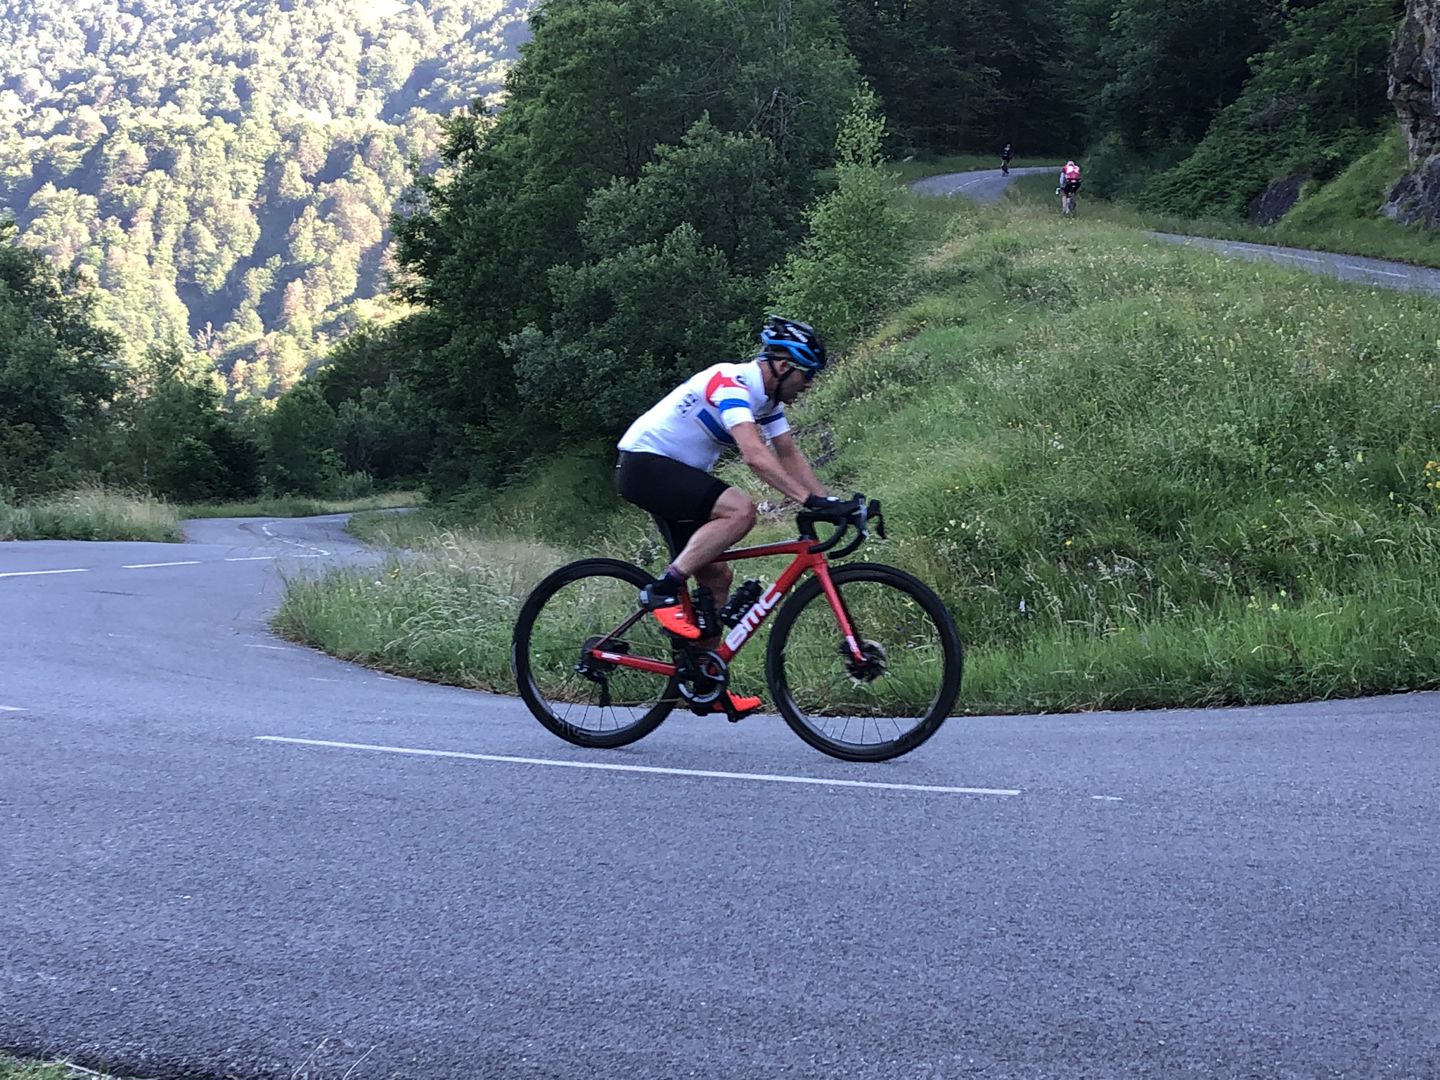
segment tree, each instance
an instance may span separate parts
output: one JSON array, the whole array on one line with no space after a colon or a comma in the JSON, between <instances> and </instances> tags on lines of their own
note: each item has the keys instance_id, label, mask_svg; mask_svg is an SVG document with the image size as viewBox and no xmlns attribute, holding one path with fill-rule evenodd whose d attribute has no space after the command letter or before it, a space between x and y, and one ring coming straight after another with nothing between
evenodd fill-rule
<instances>
[{"instance_id":1,"label":"tree","mask_svg":"<svg viewBox=\"0 0 1440 1080\"><path fill-rule=\"evenodd\" d=\"M0 485L23 493L57 487L97 471L101 461L87 451L96 451L110 422L105 408L118 390L119 340L98 326L93 315L93 295L80 288L73 277L59 274L40 257L16 245L14 225L0 220Z\"/></svg>"},{"instance_id":2,"label":"tree","mask_svg":"<svg viewBox=\"0 0 1440 1080\"><path fill-rule=\"evenodd\" d=\"M172 342L167 348L152 350L137 369L130 388L121 443L128 460L129 473L111 478L140 483L156 494L184 502L222 501L249 498L260 491L260 448L224 414L216 378L205 357L188 353Z\"/></svg>"},{"instance_id":3,"label":"tree","mask_svg":"<svg viewBox=\"0 0 1440 1080\"><path fill-rule=\"evenodd\" d=\"M854 84L854 68L828 0L560 0L536 11L533 40L511 74L505 111L496 117L479 110L448 124L444 157L454 168L446 178L419 180L413 198L394 221L398 260L410 276L406 297L427 306L442 344L416 358L414 386L436 415L440 455L457 459L454 475L497 477L547 435L536 411L525 409L519 390L537 356L552 373L581 341L613 340L618 327L636 324L639 307L669 298L652 271L665 266L697 286L716 289L722 311L696 320L713 351L715 327L730 322L737 295L727 251L749 268L772 257L749 223L709 213L693 198L665 207L667 179L646 172L670 146L680 148L666 167L673 178L701 158L762 161L753 151L721 145L691 128L706 113L715 132L760 137L771 143L765 176L739 186L735 170L724 180L727 205L744 189L764 196L755 217L770 217L784 232L814 191L814 171L828 160L835 127ZM661 228L625 216L617 196L596 205L590 249L582 231L592 196L619 180L668 214ZM631 360L655 348L653 333L623 348ZM562 412L582 405L578 388L558 387ZM613 319L602 311L607 295L618 307ZM640 275L633 283L620 279L620 267Z\"/></svg>"},{"instance_id":4,"label":"tree","mask_svg":"<svg viewBox=\"0 0 1440 1080\"><path fill-rule=\"evenodd\" d=\"M270 486L278 493L314 496L327 494L333 490L340 476L340 460L336 448L338 434L336 413L313 385L302 383L280 397L267 420L265 473Z\"/></svg>"},{"instance_id":5,"label":"tree","mask_svg":"<svg viewBox=\"0 0 1440 1080\"><path fill-rule=\"evenodd\" d=\"M883 165L881 154L884 125L874 93L867 88L858 93L837 137L837 184L835 190L820 200L810 213L810 233L802 247L789 258L778 281L774 307L816 324L835 342L845 342L869 327L890 301L903 277L911 246L911 215L898 203L899 183Z\"/></svg>"},{"instance_id":6,"label":"tree","mask_svg":"<svg viewBox=\"0 0 1440 1080\"><path fill-rule=\"evenodd\" d=\"M1140 202L1164 211L1189 215L1243 216L1250 201L1275 178L1300 173L1327 179L1373 145L1377 125L1394 117L1385 95L1388 47L1401 11L1401 0L1323 0L1291 14L1278 41L1253 61L1253 72L1238 99L1219 113L1195 151L1176 167L1151 178L1139 194Z\"/></svg>"}]
</instances>

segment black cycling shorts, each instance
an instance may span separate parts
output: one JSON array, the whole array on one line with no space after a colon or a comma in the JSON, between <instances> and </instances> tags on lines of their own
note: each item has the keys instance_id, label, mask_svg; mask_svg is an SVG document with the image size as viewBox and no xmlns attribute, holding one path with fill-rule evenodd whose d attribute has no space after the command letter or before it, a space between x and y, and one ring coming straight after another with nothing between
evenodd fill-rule
<instances>
[{"instance_id":1,"label":"black cycling shorts","mask_svg":"<svg viewBox=\"0 0 1440 1080\"><path fill-rule=\"evenodd\" d=\"M650 513L667 544L672 558L677 556L695 532L710 519L714 506L728 485L706 472L668 457L647 453L621 452L616 471L616 490L623 499Z\"/></svg>"}]
</instances>

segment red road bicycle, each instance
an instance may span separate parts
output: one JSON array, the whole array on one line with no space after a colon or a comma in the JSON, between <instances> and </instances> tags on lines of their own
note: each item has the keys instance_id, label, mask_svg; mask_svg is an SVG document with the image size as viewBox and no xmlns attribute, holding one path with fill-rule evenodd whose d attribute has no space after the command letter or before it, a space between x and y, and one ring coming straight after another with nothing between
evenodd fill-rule
<instances>
[{"instance_id":1,"label":"red road bicycle","mask_svg":"<svg viewBox=\"0 0 1440 1080\"><path fill-rule=\"evenodd\" d=\"M715 614L724 637L720 647L707 651L667 633L638 603L636 591L652 577L634 564L607 558L586 559L555 570L535 587L518 615L512 641L512 665L521 696L537 719L556 736L583 747L612 748L632 743L655 730L678 705L711 716L718 701L725 707L734 658L778 608L766 651L765 676L771 697L787 724L808 744L839 759L870 762L886 760L914 750L938 730L959 696L964 654L954 621L937 595L915 577L894 567L864 562L831 567L830 560L850 555L875 532L885 537L879 502L859 500L862 508L823 542L816 533L817 516L800 512L798 540L731 550L720 557L727 562L787 555L793 560L768 589L746 581L718 614L701 610L700 620ZM698 600L682 591L682 602L695 610ZM841 539L853 532L849 543L835 551Z\"/></svg>"}]
</instances>

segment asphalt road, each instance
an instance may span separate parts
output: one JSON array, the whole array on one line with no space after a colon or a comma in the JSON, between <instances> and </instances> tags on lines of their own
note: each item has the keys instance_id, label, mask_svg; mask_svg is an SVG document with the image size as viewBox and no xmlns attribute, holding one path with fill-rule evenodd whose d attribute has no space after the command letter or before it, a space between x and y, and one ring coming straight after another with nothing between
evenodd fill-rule
<instances>
[{"instance_id":1,"label":"asphalt road","mask_svg":"<svg viewBox=\"0 0 1440 1080\"><path fill-rule=\"evenodd\" d=\"M1440 694L1268 709L953 720L918 753L884 766L849 765L816 755L775 720L676 719L626 751L586 752L554 740L511 699L392 678L276 641L263 626L286 574L307 573L358 551L334 519L197 523L192 544L0 543L0 1047L27 1054L57 1053L140 1077L1085 1077L1433 1077L1440 1074L1440 822L1436 786Z\"/></svg>"},{"instance_id":2,"label":"asphalt road","mask_svg":"<svg viewBox=\"0 0 1440 1080\"><path fill-rule=\"evenodd\" d=\"M1012 168L1008 176L997 169L937 175L911 182L910 188L920 194L936 196L948 196L961 195L976 202L989 203L998 201L1014 178L1037 173L1052 173L1058 175L1060 165L1037 167Z\"/></svg>"},{"instance_id":3,"label":"asphalt road","mask_svg":"<svg viewBox=\"0 0 1440 1080\"><path fill-rule=\"evenodd\" d=\"M1380 288L1420 292L1440 296L1440 271L1399 262L1274 245L1264 245L1150 231L1146 235L1164 242L1199 248L1252 261L1258 260L1271 261L1297 269ZM1007 178L998 169L936 175L912 182L910 188L921 194L940 196L960 195L981 203L992 203L1000 199L1014 177L1035 173L1058 173L1059 166L1012 169Z\"/></svg>"}]
</instances>

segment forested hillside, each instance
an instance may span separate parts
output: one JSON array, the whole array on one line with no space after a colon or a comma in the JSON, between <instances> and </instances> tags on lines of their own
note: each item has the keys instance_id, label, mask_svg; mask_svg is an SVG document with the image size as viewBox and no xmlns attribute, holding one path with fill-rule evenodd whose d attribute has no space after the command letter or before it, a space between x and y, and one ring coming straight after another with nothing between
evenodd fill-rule
<instances>
[{"instance_id":1,"label":"forested hillside","mask_svg":"<svg viewBox=\"0 0 1440 1080\"><path fill-rule=\"evenodd\" d=\"M27 0L0 8L0 203L17 219L25 242L64 268L80 267L99 287L98 321L120 335L122 354L134 362L150 345L195 341L222 371L235 395L267 396L293 384L307 365L367 317L383 317L388 215L409 178L408 161L433 160L439 144L438 116L498 91L518 43L528 33L523 0L305 0L251 0L242 4L169 0Z\"/></svg>"},{"instance_id":2,"label":"forested hillside","mask_svg":"<svg viewBox=\"0 0 1440 1080\"><path fill-rule=\"evenodd\" d=\"M1170 5L1151 0L1071 0L1072 37L1066 81L1085 115L1091 188L1102 195L1135 197L1144 206L1179 214L1241 217L1274 180L1329 180L1376 145L1383 133L1396 127L1394 112L1386 98L1386 57L1404 6L1403 0L1308 0L1256 3L1251 0L1204 0L1190 5Z\"/></svg>"},{"instance_id":3,"label":"forested hillside","mask_svg":"<svg viewBox=\"0 0 1440 1080\"><path fill-rule=\"evenodd\" d=\"M350 4L257 0L232 8L157 0L40 0L0 9L0 193L45 266L16 262L72 300L127 374L100 411L129 457L66 439L86 428L67 416L0 415L25 453L0 481L22 491L92 477L142 483L157 491L226 489L210 459L245 461L244 487L324 493L350 472L385 484L427 478L434 493L487 492L533 473L537 461L588 449L603 460L618 430L681 374L748 348L762 314L778 307L816 320L841 345L860 339L898 302L914 246L907 209L879 155L927 158L958 151L1082 157L1090 192L1126 195L1163 211L1239 216L1276 179L1325 182L1396 126L1385 97L1386 56L1401 0L1061 0L1046 9L1007 0L421 0ZM168 473L149 464L154 386L189 387L196 452ZM211 422L217 410L250 450L236 456ZM211 367L224 377L215 400L204 387Z\"/></svg>"}]
</instances>

